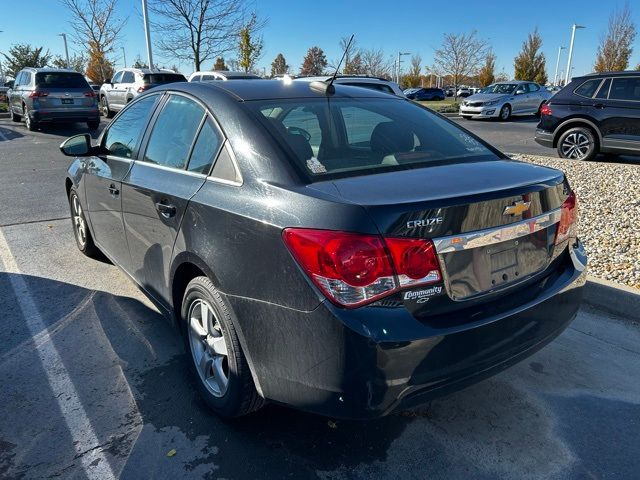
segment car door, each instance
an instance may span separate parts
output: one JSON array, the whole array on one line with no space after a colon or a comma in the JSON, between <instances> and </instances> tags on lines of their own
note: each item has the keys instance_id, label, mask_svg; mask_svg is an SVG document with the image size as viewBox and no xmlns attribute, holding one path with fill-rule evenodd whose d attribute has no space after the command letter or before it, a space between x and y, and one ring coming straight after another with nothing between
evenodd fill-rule
<instances>
[{"instance_id":1,"label":"car door","mask_svg":"<svg viewBox=\"0 0 640 480\"><path fill-rule=\"evenodd\" d=\"M528 106L528 88L526 84L518 84L515 91L511 101L512 103L512 114L519 114L526 113Z\"/></svg>"},{"instance_id":2,"label":"car door","mask_svg":"<svg viewBox=\"0 0 640 480\"><path fill-rule=\"evenodd\" d=\"M106 94L108 103L112 107L120 107L119 92L118 87L123 75L122 71L116 72L111 80L111 82L106 84Z\"/></svg>"},{"instance_id":3,"label":"car door","mask_svg":"<svg viewBox=\"0 0 640 480\"><path fill-rule=\"evenodd\" d=\"M131 93L134 88L135 82L135 76L134 72L130 71L124 71L121 81L118 85L118 96L120 105L124 107L127 103L127 99L132 97Z\"/></svg>"},{"instance_id":4,"label":"car door","mask_svg":"<svg viewBox=\"0 0 640 480\"><path fill-rule=\"evenodd\" d=\"M632 150L637 153L640 149L640 76L624 76L611 79L611 87L606 91L608 78L603 84L594 98L597 118L600 122L603 139L603 147L625 150ZM606 92L608 94L604 99Z\"/></svg>"},{"instance_id":5,"label":"car door","mask_svg":"<svg viewBox=\"0 0 640 480\"><path fill-rule=\"evenodd\" d=\"M528 109L530 113L536 113L538 110L540 105L544 100L541 94L542 90L538 84L534 83L528 83L528 89L529 93L527 94L528 98Z\"/></svg>"},{"instance_id":6,"label":"car door","mask_svg":"<svg viewBox=\"0 0 640 480\"><path fill-rule=\"evenodd\" d=\"M100 144L105 155L88 158L86 163L85 192L89 217L95 242L108 257L130 273L131 261L125 235L122 214L122 181L129 171L139 148L146 126L160 95L150 95L134 103L108 126L101 138Z\"/></svg>"},{"instance_id":7,"label":"car door","mask_svg":"<svg viewBox=\"0 0 640 480\"><path fill-rule=\"evenodd\" d=\"M15 81L14 86L11 90L9 97L9 101L12 111L17 114L22 114L22 109L20 103L20 87L24 72L19 72L17 76Z\"/></svg>"},{"instance_id":8,"label":"car door","mask_svg":"<svg viewBox=\"0 0 640 480\"><path fill-rule=\"evenodd\" d=\"M169 286L169 270L173 248L187 204L205 182L214 155L206 153L217 151L222 142L222 136L201 104L190 96L172 92L165 100L156 116L152 129L146 135L144 151L139 156L123 183L123 214L127 238L131 254L133 275L155 299L168 301L170 297Z\"/></svg>"}]
</instances>

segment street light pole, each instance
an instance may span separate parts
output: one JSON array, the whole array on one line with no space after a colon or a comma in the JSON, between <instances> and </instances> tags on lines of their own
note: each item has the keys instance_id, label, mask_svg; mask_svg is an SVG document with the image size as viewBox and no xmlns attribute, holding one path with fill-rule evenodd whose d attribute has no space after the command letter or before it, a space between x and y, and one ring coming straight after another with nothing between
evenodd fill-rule
<instances>
[{"instance_id":1,"label":"street light pole","mask_svg":"<svg viewBox=\"0 0 640 480\"><path fill-rule=\"evenodd\" d=\"M572 26L572 32L569 50L567 67L565 75L565 85L568 84L571 73L571 67L575 35L576 30L586 28L586 27L579 25L574 23Z\"/></svg>"},{"instance_id":2,"label":"street light pole","mask_svg":"<svg viewBox=\"0 0 640 480\"><path fill-rule=\"evenodd\" d=\"M4 84L6 81L6 77L5 77L2 65L2 61L0 58L0 78L2 78L2 83L0 86L4 85ZM2 29L1 31L0 29L0 33L3 33Z\"/></svg>"},{"instance_id":3,"label":"street light pole","mask_svg":"<svg viewBox=\"0 0 640 480\"><path fill-rule=\"evenodd\" d=\"M124 47L121 47L123 55L123 60L125 69L127 67L126 54Z\"/></svg>"},{"instance_id":4,"label":"street light pole","mask_svg":"<svg viewBox=\"0 0 640 480\"><path fill-rule=\"evenodd\" d=\"M409 52L398 52L397 66L396 75L396 83L400 84L400 78L401 66L400 66L402 62L401 57L405 55L409 55L411 53Z\"/></svg>"},{"instance_id":5,"label":"street light pole","mask_svg":"<svg viewBox=\"0 0 640 480\"><path fill-rule=\"evenodd\" d=\"M70 66L70 63L68 49L67 42L67 38L65 33L61 33L57 35L63 37L65 50L66 62L66 66L69 70Z\"/></svg>"},{"instance_id":6,"label":"street light pole","mask_svg":"<svg viewBox=\"0 0 640 480\"><path fill-rule=\"evenodd\" d=\"M147 6L147 0L142 0L142 9L144 26L146 43L147 48L148 64L150 69L152 70L154 69L153 62L151 45L149 24Z\"/></svg>"},{"instance_id":7,"label":"street light pole","mask_svg":"<svg viewBox=\"0 0 640 480\"><path fill-rule=\"evenodd\" d=\"M554 86L557 86L558 84L558 76L559 64L560 60L561 52L563 49L566 49L566 47L560 46L558 50L558 53L556 65L554 79Z\"/></svg>"}]
</instances>

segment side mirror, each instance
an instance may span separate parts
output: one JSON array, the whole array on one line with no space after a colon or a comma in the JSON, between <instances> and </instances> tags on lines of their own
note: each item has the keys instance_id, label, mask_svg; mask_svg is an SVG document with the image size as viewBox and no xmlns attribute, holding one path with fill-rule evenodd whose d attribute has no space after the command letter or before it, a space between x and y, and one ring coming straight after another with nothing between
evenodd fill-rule
<instances>
[{"instance_id":1,"label":"side mirror","mask_svg":"<svg viewBox=\"0 0 640 480\"><path fill-rule=\"evenodd\" d=\"M515 95L520 95L525 93L525 91L521 89L517 89L519 90L516 90Z\"/></svg>"},{"instance_id":2,"label":"side mirror","mask_svg":"<svg viewBox=\"0 0 640 480\"><path fill-rule=\"evenodd\" d=\"M64 141L59 148L64 155L74 157L92 156L94 150L91 145L91 136L85 133L73 136Z\"/></svg>"}]
</instances>

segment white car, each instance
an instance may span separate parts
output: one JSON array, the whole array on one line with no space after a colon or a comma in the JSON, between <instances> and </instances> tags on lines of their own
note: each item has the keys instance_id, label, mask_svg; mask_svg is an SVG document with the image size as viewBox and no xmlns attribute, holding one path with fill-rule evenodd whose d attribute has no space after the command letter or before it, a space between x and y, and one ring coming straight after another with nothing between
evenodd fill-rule
<instances>
[{"instance_id":1,"label":"white car","mask_svg":"<svg viewBox=\"0 0 640 480\"><path fill-rule=\"evenodd\" d=\"M464 99L460 106L460 115L464 118L499 118L506 121L513 115L534 115L539 113L541 107L552 95L547 89L534 82L520 81L511 81L509 82L499 82L486 87L476 94Z\"/></svg>"},{"instance_id":2,"label":"white car","mask_svg":"<svg viewBox=\"0 0 640 480\"><path fill-rule=\"evenodd\" d=\"M371 89L402 97L406 97L397 83L387 80L383 78L375 77L352 75L338 75L333 83L344 85L347 85ZM329 82L333 75L324 75L322 76L299 77L294 79L294 81L301 81L312 82L316 81L323 82Z\"/></svg>"},{"instance_id":3,"label":"white car","mask_svg":"<svg viewBox=\"0 0 640 480\"><path fill-rule=\"evenodd\" d=\"M226 81L230 80L253 79L260 79L261 77L252 73L232 71L196 71L190 75L188 82L213 81Z\"/></svg>"},{"instance_id":4,"label":"white car","mask_svg":"<svg viewBox=\"0 0 640 480\"><path fill-rule=\"evenodd\" d=\"M460 97L467 97L471 95L472 95L471 89L467 87L460 87L457 92L457 96Z\"/></svg>"}]
</instances>

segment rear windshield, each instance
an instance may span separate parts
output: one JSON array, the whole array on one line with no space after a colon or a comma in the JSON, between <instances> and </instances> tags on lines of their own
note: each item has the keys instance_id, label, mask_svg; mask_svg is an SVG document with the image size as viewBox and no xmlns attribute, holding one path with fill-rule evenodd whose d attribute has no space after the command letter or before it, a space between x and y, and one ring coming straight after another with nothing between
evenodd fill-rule
<instances>
[{"instance_id":1,"label":"rear windshield","mask_svg":"<svg viewBox=\"0 0 640 480\"><path fill-rule=\"evenodd\" d=\"M44 88L90 88L84 76L79 73L69 72L41 72L36 74L36 86Z\"/></svg>"},{"instance_id":2,"label":"rear windshield","mask_svg":"<svg viewBox=\"0 0 640 480\"><path fill-rule=\"evenodd\" d=\"M157 85L162 84L177 82L184 82L187 80L183 75L174 73L154 73L152 74L144 74L143 79L144 83Z\"/></svg>"},{"instance_id":3,"label":"rear windshield","mask_svg":"<svg viewBox=\"0 0 640 480\"><path fill-rule=\"evenodd\" d=\"M496 158L495 154L470 134L426 109L408 101L391 98L387 99L368 98L296 99L262 100L246 102L273 134L288 146L299 166L311 179L344 176L420 167L445 161L487 160Z\"/></svg>"}]
</instances>

